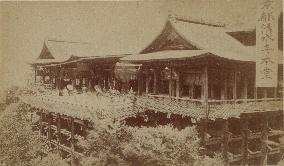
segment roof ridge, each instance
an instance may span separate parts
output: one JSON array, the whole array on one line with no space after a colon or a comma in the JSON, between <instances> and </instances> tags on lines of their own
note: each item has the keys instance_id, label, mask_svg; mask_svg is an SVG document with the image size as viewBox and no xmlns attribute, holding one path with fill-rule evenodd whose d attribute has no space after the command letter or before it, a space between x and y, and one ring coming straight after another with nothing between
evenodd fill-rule
<instances>
[{"instance_id":1,"label":"roof ridge","mask_svg":"<svg viewBox=\"0 0 284 166\"><path fill-rule=\"evenodd\" d=\"M73 44L92 44L90 42L86 42L72 41L61 40L53 39L47 39L44 41L49 42L49 41L52 42L61 42Z\"/></svg>"},{"instance_id":2,"label":"roof ridge","mask_svg":"<svg viewBox=\"0 0 284 166\"><path fill-rule=\"evenodd\" d=\"M169 17L168 15L169 19L176 21L178 21L190 23L204 25L215 27L225 27L225 24L219 23L214 23L202 20L203 19L199 20L198 20L190 18L186 18L181 16L173 15L169 15Z\"/></svg>"}]
</instances>

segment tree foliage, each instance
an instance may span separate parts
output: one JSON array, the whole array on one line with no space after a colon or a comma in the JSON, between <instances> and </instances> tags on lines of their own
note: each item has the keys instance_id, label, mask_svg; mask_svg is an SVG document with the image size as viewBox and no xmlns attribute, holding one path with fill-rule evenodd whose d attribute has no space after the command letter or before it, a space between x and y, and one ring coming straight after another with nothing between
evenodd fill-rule
<instances>
[{"instance_id":1,"label":"tree foliage","mask_svg":"<svg viewBox=\"0 0 284 166\"><path fill-rule=\"evenodd\" d=\"M6 108L2 113L1 111L0 120L0 161L2 165L15 165L19 166L23 165L31 165L32 160L40 155L39 150L40 152L41 144L39 137L32 131L31 125L28 123L26 115L21 110L18 103L14 103L6 107Z\"/></svg>"},{"instance_id":2,"label":"tree foliage","mask_svg":"<svg viewBox=\"0 0 284 166\"><path fill-rule=\"evenodd\" d=\"M113 125L109 126L105 125L97 125L96 129L90 132L89 136L86 141L81 141L81 144L88 149L86 155L87 157L82 159L81 164L86 166L93 165L142 165L153 165L157 166L168 165L223 165L221 158L217 158L201 157L199 153L199 142L195 128L191 127L188 127L180 131L170 126L162 126L154 128L147 128L145 127L141 128Z\"/></svg>"},{"instance_id":3,"label":"tree foliage","mask_svg":"<svg viewBox=\"0 0 284 166\"><path fill-rule=\"evenodd\" d=\"M67 162L66 162L58 157L56 157L51 153L44 157L42 155L41 151L43 147L46 147L46 142L39 137L38 133L34 132L27 116L27 111L23 105L19 103L14 103L7 106L6 109L0 112L0 165L7 166L37 166L44 165L61 166L64 162L67 166Z\"/></svg>"}]
</instances>

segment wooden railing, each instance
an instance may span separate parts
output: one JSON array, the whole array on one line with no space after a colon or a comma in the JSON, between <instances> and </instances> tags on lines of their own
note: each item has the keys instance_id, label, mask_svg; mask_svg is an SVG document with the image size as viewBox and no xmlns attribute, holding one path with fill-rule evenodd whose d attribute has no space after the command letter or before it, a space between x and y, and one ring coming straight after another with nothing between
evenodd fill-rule
<instances>
[{"instance_id":1,"label":"wooden railing","mask_svg":"<svg viewBox=\"0 0 284 166\"><path fill-rule=\"evenodd\" d=\"M146 96L139 96L137 97L137 101L136 103L137 107L142 108L143 110L147 109L171 114L179 114L196 118L201 118L205 116L204 108L202 100L193 99L189 99L172 97L161 95L150 95Z\"/></svg>"},{"instance_id":2,"label":"wooden railing","mask_svg":"<svg viewBox=\"0 0 284 166\"><path fill-rule=\"evenodd\" d=\"M207 109L205 109L205 101L198 99L193 99L176 97L172 97L165 95L149 95L143 96L138 97L138 105L150 109L162 112L181 114L186 116L190 116L194 118L202 118L207 116L211 119L222 118L235 117L239 117L243 113L248 113L258 111L278 111L283 109L283 98L276 98L254 99L247 99L225 100L208 100L207 106L208 105Z\"/></svg>"}]
</instances>

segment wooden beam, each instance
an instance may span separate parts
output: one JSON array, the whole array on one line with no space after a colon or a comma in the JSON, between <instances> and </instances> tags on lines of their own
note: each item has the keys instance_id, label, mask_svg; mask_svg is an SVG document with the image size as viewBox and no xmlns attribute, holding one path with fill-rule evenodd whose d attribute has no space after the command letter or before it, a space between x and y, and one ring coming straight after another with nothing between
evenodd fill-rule
<instances>
[{"instance_id":1,"label":"wooden beam","mask_svg":"<svg viewBox=\"0 0 284 166\"><path fill-rule=\"evenodd\" d=\"M241 123L242 127L242 161L241 165L247 165L248 157L248 153L249 155L248 150L249 133L248 124L248 118L242 118L239 120L243 123Z\"/></svg>"}]
</instances>

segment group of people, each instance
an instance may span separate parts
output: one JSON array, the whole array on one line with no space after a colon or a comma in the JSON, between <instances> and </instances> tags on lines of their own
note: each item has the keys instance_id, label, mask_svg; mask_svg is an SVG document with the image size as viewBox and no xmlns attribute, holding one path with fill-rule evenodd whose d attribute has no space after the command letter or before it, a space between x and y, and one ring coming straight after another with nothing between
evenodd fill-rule
<instances>
[{"instance_id":1,"label":"group of people","mask_svg":"<svg viewBox=\"0 0 284 166\"><path fill-rule=\"evenodd\" d=\"M79 87L75 87L71 84L67 84L63 89L59 90L59 96L68 95L84 93L91 91L96 93L97 94L103 94L103 91L100 85L94 85L93 89L90 89L85 86Z\"/></svg>"}]
</instances>

